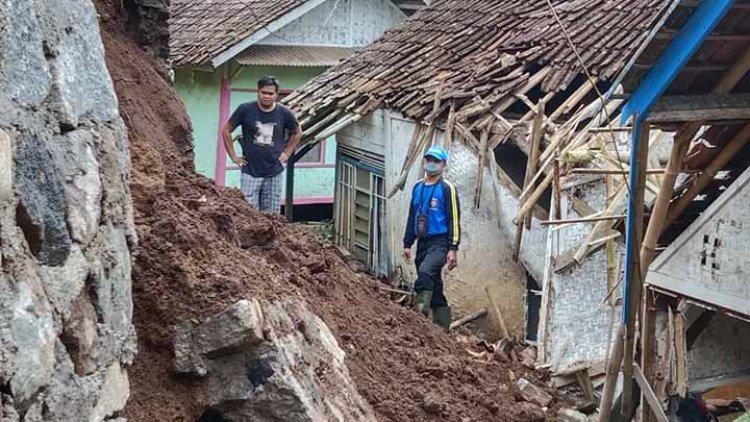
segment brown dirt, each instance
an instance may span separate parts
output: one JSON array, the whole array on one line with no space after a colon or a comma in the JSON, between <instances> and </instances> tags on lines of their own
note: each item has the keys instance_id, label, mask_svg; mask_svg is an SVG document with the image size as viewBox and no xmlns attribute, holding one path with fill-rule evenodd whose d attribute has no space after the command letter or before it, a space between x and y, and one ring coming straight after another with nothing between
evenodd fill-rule
<instances>
[{"instance_id":1,"label":"brown dirt","mask_svg":"<svg viewBox=\"0 0 750 422\"><path fill-rule=\"evenodd\" d=\"M305 298L330 328L347 354L348 366L361 394L371 403L381 421L464 420L531 420L528 408L516 405L509 371L539 382L542 375L529 372L516 365L475 361L462 346L413 311L394 304L376 288L378 281L352 272L332 248L322 245L311 233L299 227L285 224L280 217L261 215L249 206L237 190L220 188L193 171L191 130L187 113L148 52L133 42L124 29L118 0L97 0L108 64L120 102L121 114L128 127L131 146L132 172L131 183L139 241L133 271L134 322L139 336L139 352L133 367L129 369L132 393L124 414L131 421L194 421L206 405L201 384L176 380L172 375L171 335L173 325L188 319L198 320L215 313L242 298L272 299L293 296Z\"/></svg>"}]
</instances>

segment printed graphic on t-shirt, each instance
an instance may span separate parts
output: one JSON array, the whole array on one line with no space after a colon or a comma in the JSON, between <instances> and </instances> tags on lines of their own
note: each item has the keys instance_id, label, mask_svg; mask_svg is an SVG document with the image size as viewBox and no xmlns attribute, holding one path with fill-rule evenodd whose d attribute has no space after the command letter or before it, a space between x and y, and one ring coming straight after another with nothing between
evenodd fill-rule
<instances>
[{"instance_id":1,"label":"printed graphic on t-shirt","mask_svg":"<svg viewBox=\"0 0 750 422\"><path fill-rule=\"evenodd\" d=\"M255 145L273 146L273 138L275 123L263 123L256 121L256 128Z\"/></svg>"},{"instance_id":2,"label":"printed graphic on t-shirt","mask_svg":"<svg viewBox=\"0 0 750 422\"><path fill-rule=\"evenodd\" d=\"M438 199L433 197L430 201L430 209L432 209L434 210L438 208Z\"/></svg>"}]
</instances>

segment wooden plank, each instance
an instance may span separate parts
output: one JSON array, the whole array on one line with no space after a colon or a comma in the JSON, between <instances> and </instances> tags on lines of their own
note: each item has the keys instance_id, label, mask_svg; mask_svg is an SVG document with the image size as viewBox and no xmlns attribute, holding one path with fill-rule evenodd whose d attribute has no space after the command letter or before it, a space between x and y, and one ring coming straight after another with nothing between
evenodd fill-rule
<instances>
[{"instance_id":1,"label":"wooden plank","mask_svg":"<svg viewBox=\"0 0 750 422\"><path fill-rule=\"evenodd\" d=\"M576 372L575 376L578 383L581 387L583 391L584 397L587 401L595 403L596 399L594 387L591 381L588 369L583 369Z\"/></svg>"},{"instance_id":2,"label":"wooden plank","mask_svg":"<svg viewBox=\"0 0 750 422\"><path fill-rule=\"evenodd\" d=\"M654 413L658 422L669 422L668 418L659 400L638 365L634 365L634 373L635 379L639 386L647 402Z\"/></svg>"},{"instance_id":3,"label":"wooden plank","mask_svg":"<svg viewBox=\"0 0 750 422\"><path fill-rule=\"evenodd\" d=\"M709 94L698 96L686 96L682 95L670 96L665 96L655 103L648 116L648 121L662 123L696 121L710 122L717 120L743 120L750 119L750 94Z\"/></svg>"},{"instance_id":4,"label":"wooden plank","mask_svg":"<svg viewBox=\"0 0 750 422\"><path fill-rule=\"evenodd\" d=\"M688 372L687 349L685 323L685 318L683 314L679 312L674 315L675 355L675 366L676 370L675 389L677 394L684 398L686 396L688 388Z\"/></svg>"}]
</instances>

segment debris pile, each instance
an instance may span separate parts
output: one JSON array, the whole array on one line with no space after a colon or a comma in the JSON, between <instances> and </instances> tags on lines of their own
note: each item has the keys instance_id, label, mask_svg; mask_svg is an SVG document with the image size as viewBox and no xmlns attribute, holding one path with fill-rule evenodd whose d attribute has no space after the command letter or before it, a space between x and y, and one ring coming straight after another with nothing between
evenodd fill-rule
<instances>
[{"instance_id":1,"label":"debris pile","mask_svg":"<svg viewBox=\"0 0 750 422\"><path fill-rule=\"evenodd\" d=\"M529 420L553 416L554 399L548 412L532 402L517 406L516 377L523 377L538 386L546 385L542 375L513 362L476 359L422 316L388 300L387 294L380 291L378 281L351 270L334 247L323 245L312 233L301 227L285 223L280 217L259 214L246 203L239 191L217 187L209 180L194 173L189 117L153 58L132 40L125 29L118 0L97 0L108 63L119 99L121 114L129 129L133 172L132 185L136 227L139 239L133 271L134 322L138 333L139 351L130 373L132 395L124 414L129 420L195 420L213 401L214 389L199 377L175 377L174 345L176 332L189 332L241 300L271 303L298 302L323 321L345 353L344 362L360 395L368 402L378 420ZM203 364L209 373L215 360L193 363L199 375Z\"/></svg>"}]
</instances>

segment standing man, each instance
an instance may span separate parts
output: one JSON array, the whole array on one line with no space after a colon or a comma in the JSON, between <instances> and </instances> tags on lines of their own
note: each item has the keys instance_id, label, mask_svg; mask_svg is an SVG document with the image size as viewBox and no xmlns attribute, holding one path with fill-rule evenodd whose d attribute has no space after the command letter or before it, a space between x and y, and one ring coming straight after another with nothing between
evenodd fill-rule
<instances>
[{"instance_id":1,"label":"standing man","mask_svg":"<svg viewBox=\"0 0 750 422\"><path fill-rule=\"evenodd\" d=\"M404 258L408 263L411 258L411 247L417 239L416 265L418 276L415 286L417 307L427 317L431 308L433 322L448 331L451 321L451 309L443 292L442 269L446 264L449 271L457 266L457 253L460 241L460 205L455 186L442 178L448 159L448 153L441 147L433 146L425 153L423 166L427 176L413 187L408 220L404 237Z\"/></svg>"},{"instance_id":2,"label":"standing man","mask_svg":"<svg viewBox=\"0 0 750 422\"><path fill-rule=\"evenodd\" d=\"M279 84L276 78L268 76L258 80L258 100L241 104L234 112L222 130L222 135L225 148L232 162L241 167L241 190L247 201L262 212L280 213L283 166L295 152L300 140L302 133L294 113L286 107L277 103L279 91ZM242 129L242 156L236 156L232 140L232 133L239 125Z\"/></svg>"}]
</instances>

